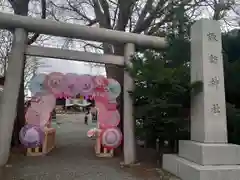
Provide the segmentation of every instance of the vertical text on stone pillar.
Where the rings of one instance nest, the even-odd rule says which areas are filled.
[[[218,75],[216,75],[209,80],[209,84],[208,85],[216,89],[217,92],[218,89],[219,84],[220,86],[220,77],[219,79]],[[219,43],[218,40],[219,39],[215,33],[211,32],[210,32],[208,33],[207,34],[207,38],[209,42],[214,43],[216,42]],[[219,115],[221,111],[219,110],[221,109],[218,103],[214,103],[213,105],[212,103],[211,112],[215,115]],[[217,65],[219,57],[213,54],[210,54],[209,57],[209,62],[210,64],[208,65]]]

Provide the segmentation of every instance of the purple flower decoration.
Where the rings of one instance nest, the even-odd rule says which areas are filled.
[[[20,141],[25,147],[30,148],[34,148],[38,147],[42,145],[44,140],[44,134],[43,130],[39,127],[34,125],[26,124],[21,130],[19,135],[20,137]]]

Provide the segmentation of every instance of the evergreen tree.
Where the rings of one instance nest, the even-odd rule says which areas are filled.
[[[189,28],[193,22],[189,21],[188,17],[185,15],[183,7],[179,7],[176,18],[174,23],[169,24],[165,32],[168,36],[169,48],[159,51],[152,51],[148,50],[140,51],[133,57],[133,66],[128,69],[134,79],[135,85],[135,90],[131,93],[134,100],[135,116],[137,127],[136,135],[147,142],[147,146],[155,146],[155,142],[158,137],[162,146],[167,139],[172,150],[176,151],[178,139],[189,139],[190,111],[190,96],[201,91],[202,86],[202,82],[196,82],[190,85],[190,53]],[[237,137],[240,130],[240,121],[239,110],[235,108],[240,106],[238,99],[239,95],[238,89],[240,77],[239,73],[240,65],[240,54],[238,50],[240,46],[238,39],[240,35],[234,36],[227,34],[223,34],[223,45],[225,74],[226,94],[227,106],[228,134],[230,142],[240,144],[240,138]]]

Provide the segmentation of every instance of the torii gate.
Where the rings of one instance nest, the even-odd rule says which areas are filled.
[[[17,101],[21,78],[21,71],[25,55],[37,56],[55,58],[68,60],[92,62],[117,65],[123,67],[125,63],[129,63],[129,58],[135,51],[135,45],[137,45],[152,48],[164,48],[167,44],[164,38],[142,35],[105,29],[101,28],[96,28],[90,27],[67,23],[58,22],[50,20],[45,20],[22,16],[0,13],[0,28],[10,30],[14,30],[13,33],[14,37],[10,56],[2,100],[0,107],[0,167],[6,163],[8,159],[11,139],[16,111]],[[125,46],[124,57],[111,55],[103,55],[85,52],[34,46],[27,46],[26,42],[28,33],[29,32],[79,39],[121,44]],[[124,95],[124,114],[123,119],[124,123],[124,164],[131,164],[136,161],[134,125],[132,101],[128,93],[128,91],[133,89],[133,83],[131,78],[125,70],[124,75],[123,91]]]

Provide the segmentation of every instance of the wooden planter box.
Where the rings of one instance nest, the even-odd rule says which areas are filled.
[[[47,128],[47,126],[44,130],[45,134],[43,145],[41,147],[31,148],[27,148],[27,156],[42,156],[47,154],[52,151],[55,147],[56,130],[57,129],[51,128]]]
[[[100,136],[97,136],[96,140],[95,149],[95,153],[97,157],[113,157],[114,155],[114,149],[109,150],[109,149],[103,147],[101,143]]]

